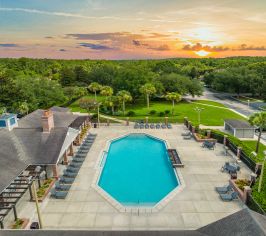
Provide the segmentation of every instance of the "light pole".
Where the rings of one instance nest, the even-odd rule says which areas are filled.
[[[263,150],[264,155],[263,164],[262,162],[262,167],[260,175],[259,184],[258,188],[258,192],[261,192],[262,185],[263,179],[264,169],[266,158],[266,149],[264,152]]]
[[[44,228],[43,227],[41,215],[39,206],[37,192],[36,188],[35,181],[39,175],[39,178],[37,179],[39,179],[45,175],[45,171],[42,171],[41,173],[41,166],[37,166],[35,169],[35,178],[34,176],[32,184],[33,190],[33,191],[35,202],[38,218],[39,224],[40,229]]]
[[[197,107],[193,109],[198,113],[198,122],[200,127],[200,123],[201,119],[200,121],[201,117],[200,115],[201,113],[204,109],[204,108]]]

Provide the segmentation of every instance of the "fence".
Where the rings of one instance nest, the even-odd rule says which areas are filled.
[[[255,200],[251,195],[252,194],[248,194],[247,196],[247,200],[246,204],[250,209],[255,211],[261,214],[266,215],[265,211],[261,208],[261,207]]]

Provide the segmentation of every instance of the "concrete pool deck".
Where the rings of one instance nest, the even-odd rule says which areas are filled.
[[[245,207],[240,200],[229,202],[224,202],[220,200],[219,195],[215,192],[214,187],[228,184],[229,175],[220,171],[221,168],[225,161],[232,161],[232,158],[224,155],[223,146],[218,144],[215,150],[208,150],[201,147],[201,143],[198,143],[194,140],[183,140],[181,134],[184,130],[183,125],[174,125],[173,129],[165,130],[135,130],[132,126],[112,125],[108,127],[104,126],[97,129],[92,129],[91,132],[97,134],[96,139],[84,162],[74,183],[71,188],[67,198],[63,200],[48,198],[45,202],[41,204],[43,223],[45,229],[76,229],[107,230],[162,230],[195,229],[213,222],[242,209]],[[165,140],[170,144],[171,148],[177,149],[185,166],[184,168],[179,168],[185,183],[185,188],[173,197],[170,202],[158,212],[150,213],[131,211],[133,212],[121,213],[116,209],[92,187],[96,172],[99,159],[102,151],[106,145],[107,141],[116,137],[133,132],[137,132],[146,133]],[[241,170],[238,176],[249,178],[250,170],[241,162]]]

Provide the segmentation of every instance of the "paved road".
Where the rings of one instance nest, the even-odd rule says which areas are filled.
[[[199,97],[197,97],[193,98],[197,100],[206,99],[216,101],[223,104],[228,107],[243,115],[247,117],[254,113],[260,111],[253,108],[239,102],[238,102],[230,97],[230,94],[226,93],[221,93],[213,92],[205,88],[204,94],[203,95]],[[187,98],[192,98],[188,96]]]

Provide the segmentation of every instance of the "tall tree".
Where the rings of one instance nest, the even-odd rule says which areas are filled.
[[[123,102],[122,103],[123,114],[125,115],[125,103],[131,101],[132,101],[132,97],[130,93],[129,92],[125,90],[122,90],[117,93],[117,98],[118,96],[119,101]]]
[[[181,101],[182,97],[179,93],[175,92],[170,92],[169,94],[168,92],[165,96],[166,100],[172,101],[172,115],[174,114],[174,110],[175,102],[177,102]]]
[[[156,93],[156,89],[154,85],[150,83],[148,83],[144,84],[140,89],[140,92],[146,96],[147,107],[149,110],[150,100],[150,96]]]
[[[113,95],[113,91],[112,87],[108,86],[103,86],[101,89],[100,94],[106,97],[111,96]]]
[[[251,124],[257,126],[259,128],[259,132],[258,139],[256,147],[256,153],[260,152],[259,151],[259,149],[260,141],[263,129],[264,128],[266,127],[266,112],[261,112],[257,113],[254,113],[254,114],[250,116],[249,121]]]
[[[95,96],[95,101],[97,101],[97,92],[101,90],[102,86],[98,83],[96,82],[91,83],[88,87],[88,89],[92,92],[94,92]]]
[[[112,115],[114,115],[114,109],[115,105],[118,101],[118,98],[115,96],[109,96],[103,101],[105,102],[103,102],[106,107],[110,107],[112,112]]]

